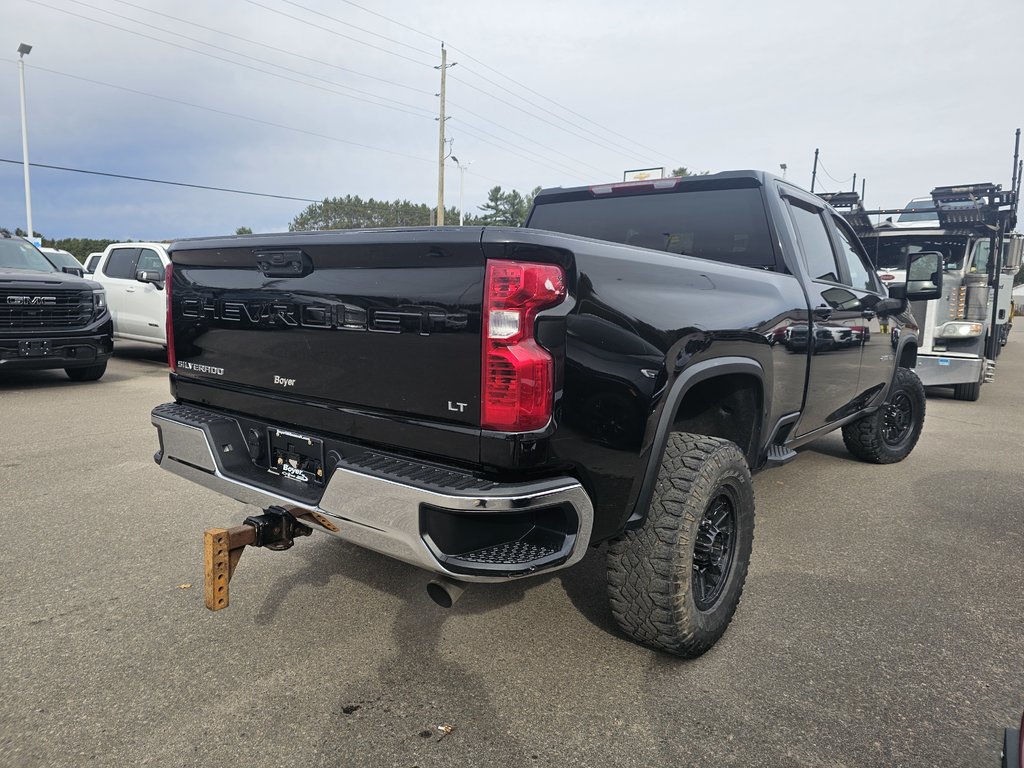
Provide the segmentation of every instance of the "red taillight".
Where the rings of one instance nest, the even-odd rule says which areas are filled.
[[[566,294],[564,274],[561,268],[555,265],[501,261],[489,261],[486,270],[483,321],[483,366],[481,396],[481,426],[485,429],[504,431],[528,431],[543,428],[551,418],[553,404],[554,370],[553,357],[534,340],[534,325],[537,312],[560,302]]]
[[[173,327],[172,320],[172,287],[173,265],[169,263],[166,267],[164,284],[165,288],[166,307],[165,328],[165,335],[167,346],[167,357],[169,368],[173,373],[176,369],[176,357],[174,345]]]

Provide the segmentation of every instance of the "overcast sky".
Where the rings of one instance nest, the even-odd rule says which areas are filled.
[[[443,3],[397,0],[2,0],[0,24],[0,160],[22,160],[16,48],[23,42],[34,46],[25,60],[31,162],[309,199],[346,194],[436,204],[440,40],[449,48],[447,132],[465,171],[465,206],[475,211],[493,185],[523,190],[618,180],[625,169],[684,165],[695,170],[763,169],[780,173],[809,189],[815,147],[821,148],[817,190],[850,189],[853,173],[865,181],[868,206],[896,207],[938,185],[988,181],[1010,185],[1014,130],[1024,123],[1018,85],[1024,0],[993,0],[972,5],[944,0],[841,3],[735,0],[620,2],[447,0]],[[174,187],[32,167],[33,225],[44,236],[161,239],[232,232],[241,225],[260,231],[282,231],[307,203]],[[22,166],[0,162],[0,227],[26,227]],[[459,170],[449,164],[445,203],[459,205]]]

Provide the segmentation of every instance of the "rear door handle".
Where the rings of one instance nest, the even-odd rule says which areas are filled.
[[[815,308],[813,312],[816,319],[826,321],[830,319],[832,315],[832,308],[826,305],[822,305],[816,308]]]

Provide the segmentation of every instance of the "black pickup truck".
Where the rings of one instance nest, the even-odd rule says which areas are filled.
[[[910,454],[922,429],[926,397],[914,372],[918,333],[907,303],[939,294],[942,271],[938,253],[916,254],[901,296],[888,296],[846,221],[816,197],[762,172],[734,171],[705,177],[542,191],[525,229],[469,227],[298,233],[185,241],[172,245],[168,281],[172,403],[157,406],[151,417],[161,439],[156,463],[174,473],[266,511],[239,528],[249,535],[207,543],[207,565],[221,558],[206,605],[220,608],[230,574],[225,551],[246,543],[284,548],[297,535],[318,529],[435,573],[429,592],[443,605],[455,601],[462,582],[492,582],[548,572],[578,563],[589,547],[607,541],[608,588],[613,614],[623,630],[638,641],[680,656],[699,656],[723,634],[738,604],[751,552],[755,512],[749,472],[795,457],[794,448],[840,427],[850,452],[869,462],[896,462]]]
[[[0,375],[8,371],[63,368],[67,376],[74,381],[93,381],[103,377],[112,349],[112,320],[106,304],[104,289],[99,284],[82,278],[82,270],[73,268],[57,269],[33,244],[0,229]]]

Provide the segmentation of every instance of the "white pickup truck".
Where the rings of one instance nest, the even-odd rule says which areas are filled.
[[[166,346],[166,302],[164,288],[165,269],[170,260],[164,243],[113,243],[104,250],[90,278],[105,287],[109,309],[113,319],[114,338],[119,339],[152,343]]]

